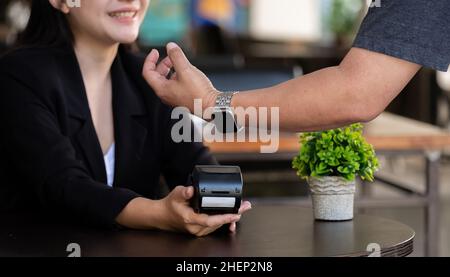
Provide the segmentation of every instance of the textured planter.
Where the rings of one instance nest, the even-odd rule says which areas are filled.
[[[344,221],[353,219],[353,214],[355,187],[355,181],[349,181],[341,177],[329,176],[331,177],[322,177],[318,178],[310,177],[308,180],[309,185],[312,196],[314,214],[315,220],[336,221]]]

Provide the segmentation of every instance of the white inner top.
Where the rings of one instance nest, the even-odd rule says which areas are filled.
[[[108,186],[112,187],[114,180],[115,157],[115,143],[113,143],[110,147],[108,151],[104,156],[104,160],[107,178],[107,182]]]

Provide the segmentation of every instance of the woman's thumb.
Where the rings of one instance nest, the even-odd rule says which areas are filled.
[[[193,197],[194,189],[192,186],[188,186],[190,187],[185,187],[183,193],[184,199],[188,200],[192,198]]]
[[[193,195],[194,190],[192,186],[191,187],[177,186],[172,192],[173,197],[177,200],[180,201],[185,201],[191,199]]]

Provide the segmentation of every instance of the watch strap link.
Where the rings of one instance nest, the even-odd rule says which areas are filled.
[[[232,91],[230,92],[221,92],[217,97],[215,103],[216,107],[230,107],[231,105],[232,97],[237,93],[239,92],[235,91]]]

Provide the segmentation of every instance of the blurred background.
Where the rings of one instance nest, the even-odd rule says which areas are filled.
[[[191,62],[207,74],[219,90],[244,90],[270,86],[325,67],[337,65],[350,48],[359,26],[368,9],[367,0],[152,0],[149,12],[143,24],[138,44],[142,52],[154,48],[163,50],[166,43],[172,41],[179,43],[187,53]],[[411,197],[414,191],[422,191],[425,198],[433,204],[439,200],[439,206],[433,206],[431,215],[428,203],[395,207],[383,205],[361,205],[360,212],[380,215],[398,220],[413,227],[417,233],[414,256],[437,255],[450,256],[450,165],[448,145],[439,147],[438,173],[430,176],[429,160],[426,159],[427,151],[394,151],[380,152],[382,178],[370,185],[370,197],[380,199],[402,199]],[[223,164],[237,164],[241,166],[246,184],[246,195],[254,201],[284,203],[292,202],[307,203],[308,191],[306,184],[297,178],[290,162],[296,153],[291,152],[264,156],[238,153],[219,152],[215,155]],[[404,121],[417,127],[417,133],[432,130],[446,136],[450,127],[450,73],[438,73],[429,69],[423,69],[388,108],[389,112],[398,116],[399,124]],[[26,25],[29,15],[28,0],[1,0],[0,5],[0,55],[13,46],[18,34]],[[429,178],[438,178],[438,197],[432,198],[427,195]],[[392,177],[396,182],[382,182],[385,176]],[[406,191],[395,184],[399,183],[408,183]],[[368,188],[361,190],[361,200],[366,196]],[[415,128],[408,128],[410,137],[415,135]],[[395,122],[391,125],[380,127],[395,129]]]

